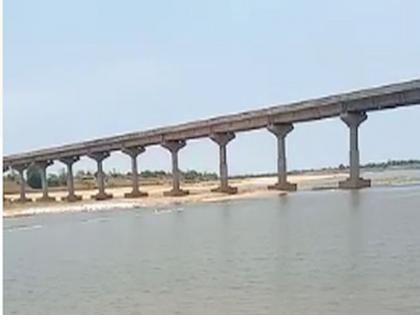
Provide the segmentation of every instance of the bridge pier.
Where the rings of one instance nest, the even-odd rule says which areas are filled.
[[[13,165],[12,168],[19,172],[20,191],[20,198],[15,201],[22,203],[33,201],[31,199],[26,197],[26,182],[24,176],[24,172],[27,168],[28,165],[26,164],[21,164],[17,165]]]
[[[148,196],[148,194],[139,190],[138,175],[137,156],[144,152],[145,152],[145,148],[141,146],[137,146],[135,147],[131,147],[123,148],[122,152],[126,154],[131,158],[132,174],[132,190],[130,193],[126,193],[124,196],[126,198],[136,198]]]
[[[4,164],[3,163],[2,169],[3,167],[3,173],[7,172],[9,168],[9,167]],[[6,196],[5,198],[4,184],[3,182],[3,197],[2,195],[3,199],[3,202],[6,202],[7,200]]]
[[[60,161],[61,162],[67,166],[67,181],[68,195],[62,198],[63,201],[74,202],[79,201],[83,198],[82,197],[75,194],[74,187],[73,165],[73,164],[79,160],[79,156],[75,156],[71,157],[61,158]]]
[[[110,152],[96,152],[88,154],[88,156],[92,159],[96,161],[97,165],[97,180],[98,192],[96,195],[92,195],[91,197],[92,199],[101,200],[111,199],[114,196],[105,192],[105,176],[103,170],[103,160],[110,156]]]
[[[228,181],[227,151],[226,147],[229,142],[235,138],[235,134],[232,132],[228,132],[224,133],[216,133],[211,135],[210,138],[213,141],[219,146],[219,168],[220,182],[220,186],[210,191],[215,192],[221,192],[229,194],[234,194],[238,191],[237,187],[229,186]]]
[[[178,165],[178,151],[186,145],[185,140],[173,140],[169,141],[166,141],[161,144],[163,148],[167,149],[171,153],[172,165],[172,190],[164,192],[164,196],[182,196],[190,194],[188,190],[182,190],[180,187],[180,173]]]
[[[363,188],[371,186],[371,181],[368,179],[364,179],[360,177],[360,161],[358,145],[358,131],[359,125],[367,119],[367,114],[364,112],[348,112],[340,116],[341,120],[349,127],[350,141],[350,152],[349,156],[350,160],[350,174],[349,178],[343,181],[339,182],[339,188],[346,189],[356,189]]]
[[[287,134],[291,132],[294,128],[292,124],[270,124],[267,128],[272,134],[276,136],[277,140],[277,147],[278,151],[277,162],[277,172],[278,180],[276,184],[268,186],[268,189],[274,190],[291,191],[297,191],[297,184],[288,182],[287,179],[286,149],[285,141]]]
[[[35,165],[39,168],[41,177],[42,187],[42,195],[41,197],[36,199],[37,201],[44,202],[48,202],[57,200],[53,197],[48,196],[48,189],[47,170],[46,172],[47,167],[51,165],[53,161],[48,160],[46,161],[39,161],[35,162]]]

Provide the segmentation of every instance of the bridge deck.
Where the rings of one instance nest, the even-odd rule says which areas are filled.
[[[420,79],[405,82],[367,89],[288,104],[272,106],[267,108],[228,115],[176,125],[92,140],[23,153],[5,156],[3,160],[5,166],[21,163],[27,163],[37,160],[51,160],[74,155],[85,155],[91,152],[121,150],[124,146],[141,145],[145,146],[158,144],[166,140],[183,140],[205,137],[217,132],[237,132],[263,128],[272,123],[294,123],[338,116],[343,112],[352,111],[371,111],[420,104]]]

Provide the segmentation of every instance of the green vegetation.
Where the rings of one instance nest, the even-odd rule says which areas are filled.
[[[420,169],[420,160],[411,159],[409,160],[389,160],[386,162],[368,163],[361,166],[363,168],[383,168],[381,169],[400,167],[407,167],[411,168]]]
[[[61,169],[59,173],[57,174],[52,173],[48,174],[48,186],[53,187],[65,186],[67,183],[67,175],[64,169],[65,168]]]
[[[92,177],[93,175],[93,173],[89,171],[80,170],[76,172],[75,177],[76,178],[81,179],[85,177]]]
[[[378,171],[382,170],[395,168],[406,169],[420,169],[420,160],[412,159],[407,160],[389,160],[386,162],[373,162],[360,165],[362,169],[378,170]],[[315,169],[310,169],[294,170],[288,171],[289,174],[294,175],[299,175],[299,174],[315,172],[320,173],[336,173],[348,170],[349,166],[347,165],[341,164],[336,167],[327,167]],[[251,177],[262,177],[275,176],[277,173],[265,173],[261,174],[246,174],[242,175],[232,176],[232,178],[242,179]]]
[[[420,160],[411,159],[409,160],[390,160],[383,162],[368,163],[360,166],[364,169],[368,169],[373,171],[377,170],[379,171],[387,169],[420,169]],[[139,173],[140,179],[150,184],[157,184],[163,181],[170,180],[172,176],[170,172],[166,172],[163,170],[145,170]],[[185,171],[181,171],[181,177],[187,182],[193,183],[195,182],[217,180],[219,176],[215,173],[209,172],[201,172],[194,170],[189,170]],[[131,182],[131,172],[123,173],[118,173],[115,169],[107,174],[106,178],[109,185],[114,187],[126,185]],[[91,188],[96,186],[96,172],[80,170],[75,175],[75,182],[86,188]],[[31,165],[27,170],[27,183],[31,188],[38,189],[42,188],[41,175],[39,170],[35,165]],[[64,168],[57,173],[48,173],[48,185],[51,187],[59,187],[67,185],[67,175]],[[338,167],[329,167],[317,169],[293,170],[288,174],[298,174],[314,172],[321,173],[329,173],[342,172],[348,169],[347,165],[340,164]],[[12,170],[3,175],[4,182],[13,183],[19,183],[19,174],[14,170]],[[275,176],[277,173],[267,173],[263,174],[250,174],[231,176],[238,179],[249,177]]]
[[[182,172],[182,175],[185,180],[191,182],[204,181],[215,180],[219,177],[218,176],[216,173],[212,173],[204,172],[203,173],[195,171],[196,170],[189,170],[185,172]]]
[[[13,169],[11,169],[11,171],[3,176],[3,181],[6,182],[4,181],[18,182],[19,180],[19,176],[18,172]]]
[[[199,181],[214,180],[218,178],[218,176],[216,173],[204,172],[199,172],[195,170],[189,170],[185,171],[181,171],[181,175],[186,181],[190,181],[194,182]],[[172,174],[170,172],[166,172],[162,170],[150,171],[152,170],[146,170],[139,173],[140,178],[147,179],[167,179],[171,178]],[[126,176],[131,176],[131,172],[127,172]],[[120,176],[124,176],[121,173]],[[112,175],[115,176],[115,174]]]
[[[36,189],[38,189],[42,188],[42,184],[41,175],[40,171],[38,167],[32,164],[32,165],[29,166],[26,173],[27,179],[26,181],[29,187]]]
[[[165,178],[169,176],[169,174],[162,170],[154,171],[147,170],[140,172],[139,176],[146,179],[155,178]],[[130,176],[131,176],[131,172],[130,172],[126,174]]]

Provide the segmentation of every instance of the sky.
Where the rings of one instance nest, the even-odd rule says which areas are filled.
[[[259,108],[412,79],[420,78],[420,1],[413,0],[291,1],[221,1],[135,1],[77,0],[67,1],[45,0],[4,0],[4,155],[141,130]],[[361,163],[393,159],[420,158],[420,105],[400,109],[370,113],[367,121],[360,128]],[[343,122],[337,118],[297,124],[287,138],[288,169],[316,168],[348,163],[348,131]],[[228,147],[229,173],[234,174],[273,172],[276,168],[276,138],[265,130],[238,133]],[[210,139],[191,140],[180,152],[179,163],[182,170],[218,171],[218,148]],[[158,146],[152,146],[139,157],[139,169],[171,169],[169,152]],[[128,171],[131,163],[127,156],[116,152],[103,163],[106,170]],[[95,169],[95,162],[83,157],[74,169]],[[65,166],[57,162],[49,169],[58,170]]]

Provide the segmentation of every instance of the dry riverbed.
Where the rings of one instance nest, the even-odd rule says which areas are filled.
[[[238,194],[232,195],[210,192],[210,190],[218,185],[218,181],[213,181],[182,185],[182,188],[190,191],[189,195],[181,197],[163,197],[163,192],[170,189],[169,185],[144,186],[141,189],[150,195],[144,198],[130,199],[123,198],[124,194],[130,191],[131,187],[115,188],[108,188],[107,192],[113,194],[114,198],[109,200],[101,201],[92,200],[90,196],[96,194],[95,190],[78,191],[77,194],[82,196],[82,201],[71,203],[60,201],[46,203],[34,202],[22,204],[5,201],[4,206],[3,217],[10,217],[49,213],[93,211],[112,209],[123,209],[141,207],[161,209],[176,205],[201,202],[212,202],[238,199],[263,197],[273,195],[285,194],[286,192],[267,190],[267,185],[275,183],[276,177],[256,177],[230,180],[230,185],[238,187]],[[332,173],[330,174],[305,174],[289,176],[289,181],[297,183],[299,190],[330,189],[336,188],[339,181],[347,177],[347,173]],[[383,185],[407,183],[420,183],[420,171],[414,171],[408,175],[389,171],[368,173],[365,177],[372,178],[373,185]],[[59,200],[68,193],[64,191],[51,192],[50,195]],[[26,194],[28,198],[35,199],[41,196],[40,192]],[[19,195],[5,195],[9,199],[17,199]]]

